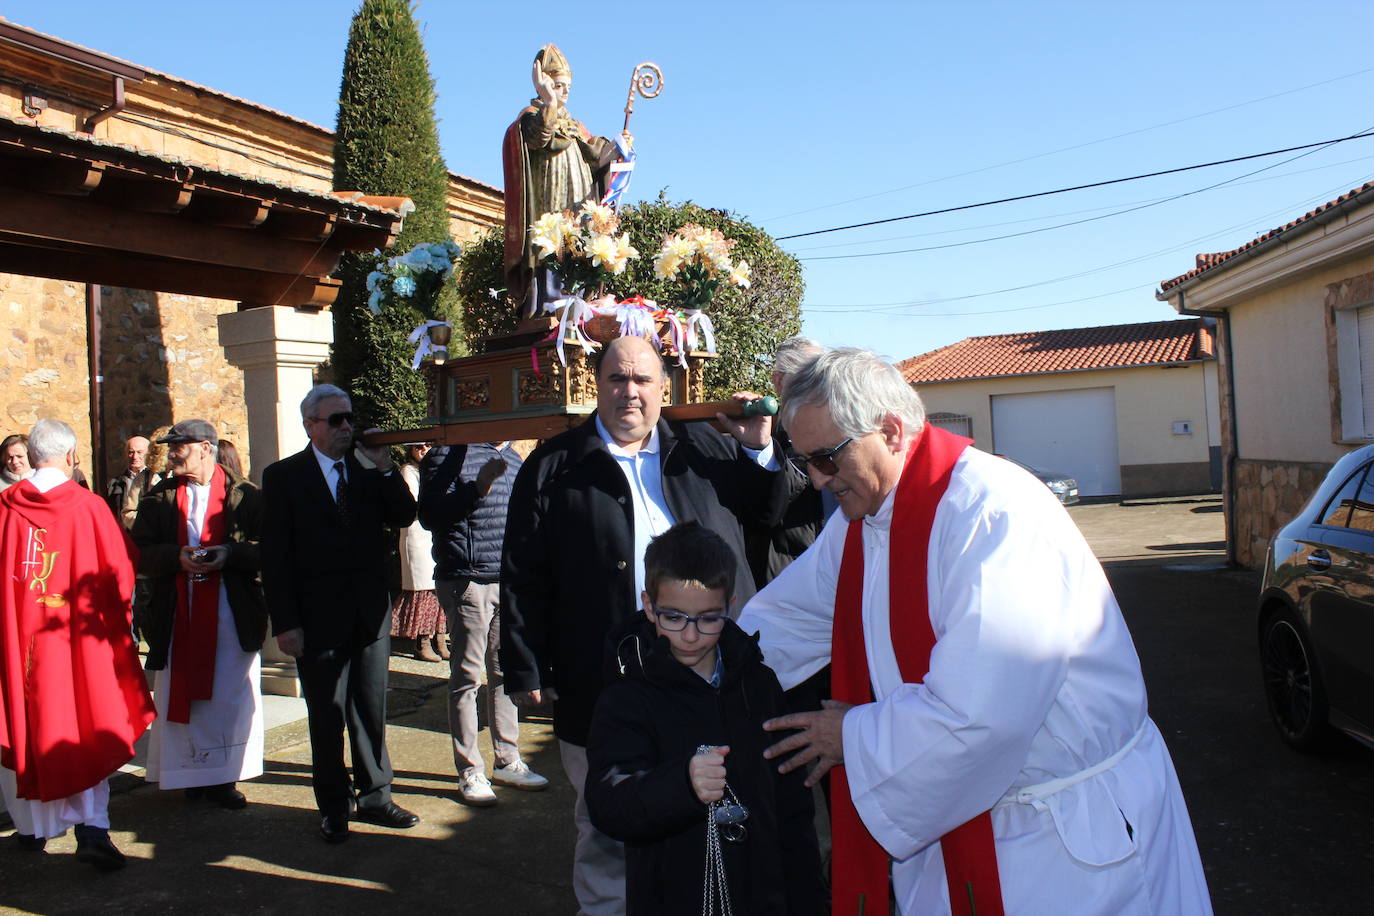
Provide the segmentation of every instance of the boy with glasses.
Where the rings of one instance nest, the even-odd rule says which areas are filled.
[[[586,798],[592,821],[600,831],[626,844],[626,898],[628,914],[700,913],[708,846],[707,823],[711,803],[724,801],[719,861],[734,910],[754,914],[822,913],[826,910],[810,794],[797,771],[781,776],[761,755],[769,742],[761,723],[784,710],[782,691],[755,644],[728,616],[733,602],[736,559],[723,539],[695,522],[677,524],[651,542],[645,553],[644,615],[635,617],[613,635],[614,678],[599,698],[590,733]]]

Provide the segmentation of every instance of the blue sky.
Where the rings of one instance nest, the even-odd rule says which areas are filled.
[[[638,101],[631,126],[641,156],[631,198],[658,194],[736,211],[778,236],[1042,191],[1341,137],[1374,128],[1374,68],[1350,38],[1367,34],[1374,9],[1368,2],[1039,3],[985,2],[717,3],[603,6],[597,18],[576,18],[591,4],[428,1],[417,8],[437,85],[441,140],[451,170],[500,186],[500,134],[529,97],[532,54],[547,40],[559,43],[575,69],[570,109],[597,134],[618,131],[631,70],[642,59],[659,63],[667,84],[660,98]],[[1316,150],[1009,204],[782,242],[805,261],[807,288],[803,330],[827,343],[868,346],[899,360],[969,336],[1166,319],[1174,313],[1152,296],[1160,281],[1189,270],[1196,253],[1231,249],[1374,177],[1374,137]],[[240,1],[234,4],[7,0],[0,15],[33,28],[332,127],[344,44],[355,3],[348,0]],[[927,250],[882,256],[844,257],[916,248]]]

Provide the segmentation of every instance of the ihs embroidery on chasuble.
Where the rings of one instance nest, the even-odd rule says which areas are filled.
[[[49,607],[56,607],[65,604],[65,598],[59,594],[49,594],[47,581],[54,570],[59,551],[45,551],[46,529],[29,527],[24,557],[20,565],[20,579],[27,579],[28,590],[39,592],[39,603]]]

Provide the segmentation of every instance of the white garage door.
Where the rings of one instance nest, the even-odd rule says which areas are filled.
[[[1114,388],[1097,388],[992,396],[993,439],[995,451],[1015,458],[1034,467],[1076,477],[1083,496],[1114,495],[1121,493]]]

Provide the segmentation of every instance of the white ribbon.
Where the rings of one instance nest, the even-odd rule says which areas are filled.
[[[712,354],[716,354],[716,344],[713,324],[708,316],[700,309],[685,309],[684,314],[688,316],[688,324],[686,336],[687,347],[696,351],[698,343],[698,326],[707,352]]]
[[[560,363],[566,366],[566,357],[564,351],[565,340],[569,326],[580,329],[586,319],[587,312],[593,308],[580,296],[575,293],[553,301],[549,307],[556,314],[560,313],[555,350]],[[578,342],[585,351],[592,349],[583,336]]]
[[[411,365],[413,371],[418,369],[425,357],[431,355],[437,349],[448,349],[446,348],[436,348],[432,343],[428,334],[430,328],[438,326],[450,326],[449,322],[441,320],[427,320],[412,330],[407,339],[411,343],[418,343]]]

